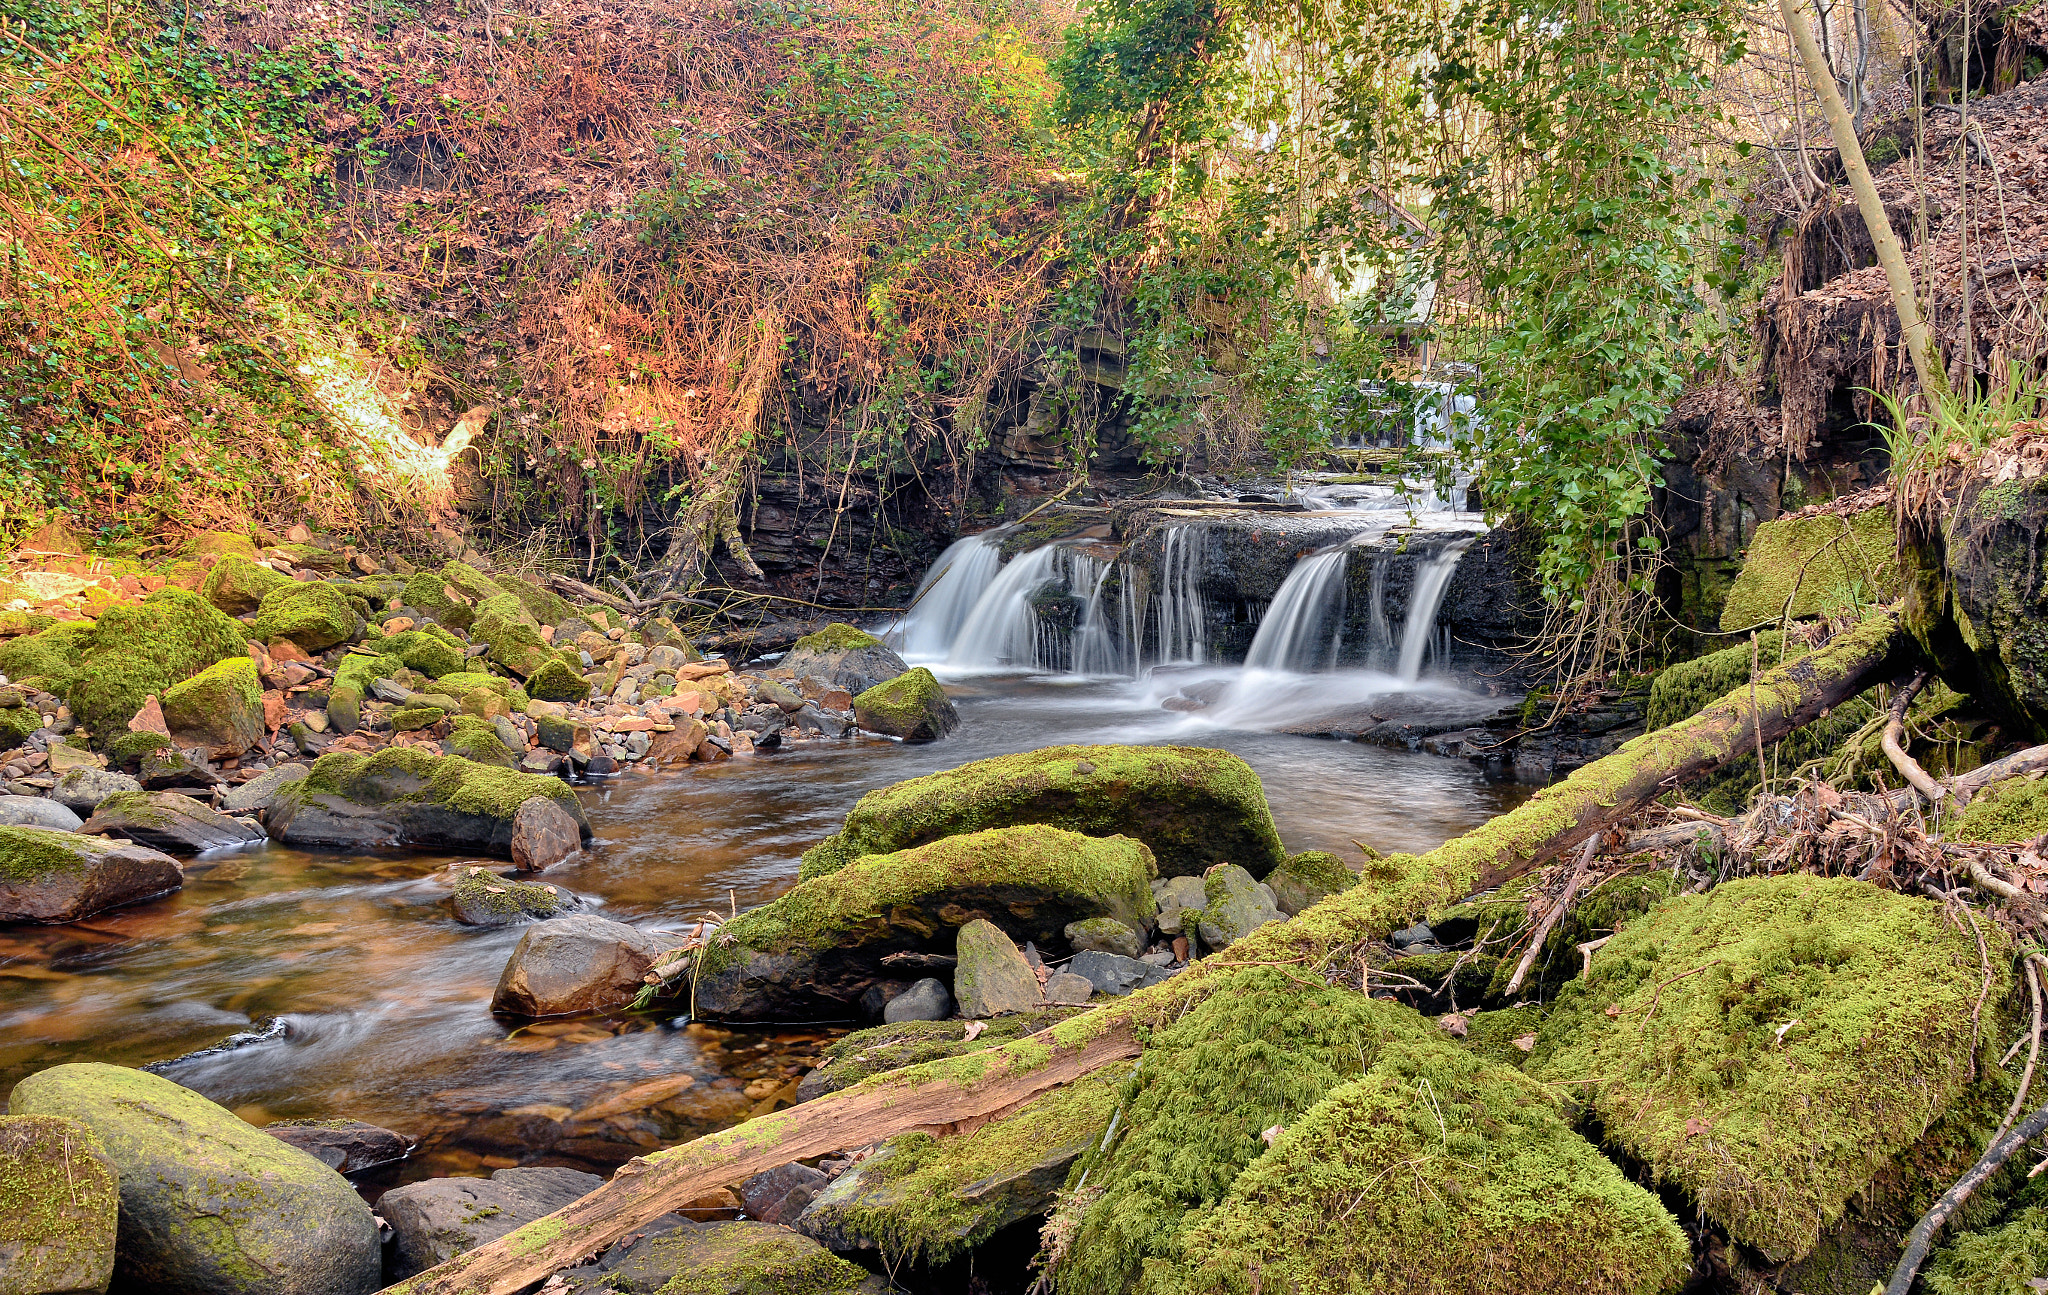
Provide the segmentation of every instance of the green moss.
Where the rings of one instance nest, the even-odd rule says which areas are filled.
[[[1336,1088],[1278,1135],[1272,1149],[1238,1175],[1214,1210],[1193,1212],[1178,1239],[1178,1263],[1147,1266],[1141,1288],[1149,1295],[1250,1295],[1262,1291],[1456,1291],[1466,1295],[1520,1295],[1533,1290],[1567,1290],[1595,1295],[1653,1295],[1678,1288],[1691,1269],[1687,1236],[1653,1195],[1632,1183],[1567,1124],[1554,1097],[1518,1072],[1442,1042],[1388,1046],[1364,1077]]]
[[[478,763],[508,769],[516,768],[520,758],[502,740],[488,723],[469,715],[456,716],[454,728],[444,743],[448,753]]]
[[[791,650],[823,653],[883,646],[882,640],[852,625],[834,622],[823,629],[798,639]]]
[[[1646,727],[1651,730],[1663,728],[1695,714],[1750,679],[1753,651],[1747,640],[1740,644],[1674,665],[1658,673],[1652,682],[1645,714]],[[1770,630],[1758,634],[1754,656],[1759,672],[1779,664],[1782,649],[1785,661],[1798,660],[1812,650],[1796,642],[1788,647],[1780,631]]]
[[[1081,1213],[1076,1241],[1056,1272],[1061,1290],[1122,1291],[1139,1290],[1141,1274],[1182,1261],[1186,1227],[1223,1202],[1238,1174],[1266,1149],[1260,1134],[1273,1125],[1291,1126],[1340,1084],[1360,1078],[1391,1044],[1433,1043],[1440,1032],[1409,1009],[1310,981],[1286,967],[1249,967],[1206,978],[1197,1003],[1153,1032],[1136,1074],[1123,1085],[1121,1133],[1106,1149],[1091,1149],[1074,1167],[1103,1192]]]
[[[500,594],[479,604],[470,631],[473,639],[489,646],[488,659],[523,677],[531,676],[548,661],[562,659],[540,636],[538,624],[512,594]]]
[[[341,589],[324,581],[292,582],[289,586],[277,588],[264,596],[254,623],[254,636],[266,643],[287,639],[310,653],[320,651],[353,638],[362,624],[357,612]]]
[[[291,578],[246,558],[230,554],[220,558],[209,571],[200,588],[201,595],[224,612],[234,615],[256,611],[265,595],[274,590],[294,583]]]
[[[169,738],[161,734],[148,731],[122,733],[106,746],[106,751],[110,764],[121,767],[132,767],[146,756],[171,749],[173,745]]]
[[[556,655],[542,663],[527,680],[527,691],[533,697],[548,701],[567,702],[580,702],[588,700],[592,689],[580,673]]]
[[[557,892],[545,884],[523,882],[501,877],[482,869],[473,869],[458,880],[451,896],[465,908],[510,918],[525,916],[548,918],[561,913],[567,904]]]
[[[409,801],[440,804],[461,812],[509,820],[526,799],[536,795],[549,796],[581,822],[584,816],[572,790],[558,779],[494,768],[456,757],[435,755],[418,747],[393,747],[367,755],[344,752],[331,753],[314,762],[307,777],[282,789],[282,796],[332,795],[369,804]]]
[[[2048,1210],[2030,1207],[2015,1214],[2012,1219],[1994,1230],[1960,1236],[1939,1252],[1925,1274],[1924,1283],[1932,1295],[2037,1295],[2035,1279],[2048,1272]]]
[[[230,532],[207,531],[195,533],[187,538],[180,547],[180,553],[194,559],[202,558],[210,554],[220,558],[234,557],[252,561],[258,556],[258,548],[247,536]]]
[[[42,613],[10,610],[0,611],[0,638],[39,633],[60,623],[55,617]]]
[[[0,881],[15,883],[34,881],[52,874],[80,872],[86,868],[86,857],[114,847],[103,839],[36,827],[0,826]]]
[[[499,573],[490,578],[503,591],[513,594],[533,617],[542,624],[559,626],[563,621],[576,615],[572,606],[564,599],[536,583],[514,575]]]
[[[406,665],[400,658],[384,653],[349,652],[336,667],[335,686],[350,686],[360,691],[367,691],[371,680],[390,677]]]
[[[742,1221],[720,1224],[704,1230],[671,1233],[645,1242],[651,1252],[649,1268],[677,1273],[653,1295],[850,1295],[871,1288],[872,1278],[866,1269],[835,1255],[797,1232],[770,1225]]]
[[[983,1023],[985,1029],[973,1040],[965,1039],[966,1021],[952,1020],[890,1024],[850,1033],[823,1049],[815,1072],[806,1080],[805,1089],[827,1093],[850,1087],[874,1075],[909,1066],[981,1051],[1020,1039],[1087,1010],[1086,1008],[1053,1008],[995,1018]]]
[[[1877,506],[1847,518],[1833,515],[1778,519],[1759,526],[1721,614],[1720,627],[1725,631],[1745,630],[1753,626],[1778,624],[1789,600],[1792,618],[1852,614],[1866,606],[1887,604],[1901,592],[1904,580],[1890,508]]]
[[[423,630],[408,630],[386,637],[377,644],[378,652],[398,658],[407,667],[435,679],[458,673],[466,662],[465,653],[461,648],[450,644],[443,638]]]
[[[1947,921],[1940,906],[1848,880],[1801,876],[1729,882],[1704,895],[1671,899],[1623,928],[1594,960],[1590,979],[1566,982],[1540,1032],[1530,1073],[1582,1093],[1614,1142],[1665,1182],[1686,1192],[1735,1239],[1779,1261],[1804,1255],[1843,1208],[1965,1095],[1979,1072],[1994,1086],[2010,1082],[1994,1060],[1977,1057],[1974,1015],[1984,984],[1976,940]],[[2003,1022],[2011,983],[2001,934],[1985,923],[1995,972],[1980,1037],[1985,1041],[2010,1035]]]
[[[1530,1053],[1516,1044],[1516,1039],[1529,1039],[1537,1032],[1546,1011],[1542,1006],[1524,1006],[1478,1012],[1468,1018],[1465,1045],[1475,1053],[1489,1060],[1520,1068]]]
[[[391,726],[395,732],[411,732],[431,727],[445,717],[447,712],[437,706],[425,706],[407,705],[395,710],[390,715]]]
[[[1973,798],[1947,834],[1952,840],[2000,843],[2016,843],[2030,841],[2048,831],[2048,786],[2040,780],[2020,776],[1989,785]]]
[[[67,622],[57,624],[38,633],[8,640],[0,645],[0,673],[15,681],[40,676],[61,682],[55,690],[62,692],[92,647],[94,622]]]
[[[401,596],[404,605],[432,616],[437,620],[456,629],[466,629],[472,624],[475,614],[472,602],[447,594],[448,583],[439,572],[421,570],[407,578]]]
[[[190,591],[167,587],[148,596],[141,604],[110,606],[93,629],[92,645],[70,687],[66,702],[96,742],[110,741],[127,731],[126,724],[149,699],[221,660],[246,654],[248,639],[245,627]]]
[[[853,709],[861,726],[872,731],[902,737],[941,737],[957,724],[957,715],[936,676],[927,668],[921,666],[862,691],[854,700]]]
[[[104,1290],[112,1271],[119,1201],[118,1176],[92,1129],[74,1120],[51,1116],[23,1115],[0,1117],[0,1255],[8,1256],[4,1290],[16,1292]]]
[[[35,708],[28,706],[16,706],[0,710],[0,751],[11,750],[19,746],[42,725],[42,717]]]
[[[886,853],[960,833],[1023,823],[1044,823],[1089,835],[1125,834],[1150,846],[1164,875],[1198,875],[1214,863],[1236,863],[1262,878],[1286,857],[1256,774],[1238,756],[1202,747],[1056,746],[977,762],[867,793],[854,808],[841,831],[805,853],[799,876],[807,879],[825,875],[864,854]]]

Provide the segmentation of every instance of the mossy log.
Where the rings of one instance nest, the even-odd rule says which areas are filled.
[[[603,1188],[552,1214],[392,1288],[407,1295],[513,1295],[707,1191],[770,1168],[904,1131],[971,1128],[1052,1087],[1140,1053],[1139,1032],[1174,1021],[1245,964],[1319,966],[1408,924],[1431,909],[1529,870],[1623,817],[1673,783],[1754,749],[1758,737],[1773,742],[1898,669],[1910,648],[1894,614],[1873,615],[1817,653],[1763,673],[1687,720],[1642,736],[1486,824],[1422,856],[1381,859],[1364,883],[1313,906],[1291,921],[1269,924],[1231,947],[1227,956],[1196,963],[1181,976],[1002,1047],[877,1075],[858,1085],[631,1162]]]

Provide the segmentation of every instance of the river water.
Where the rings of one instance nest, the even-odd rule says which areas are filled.
[[[163,1072],[253,1120],[356,1117],[421,1139],[415,1157],[382,1177],[389,1182],[524,1163],[570,1164],[598,1171],[785,1102],[814,1052],[845,1023],[744,1030],[624,1014],[517,1028],[490,1015],[490,994],[520,930],[481,931],[454,923],[444,904],[453,856],[312,854],[273,846],[192,861],[181,893],[65,927],[0,929],[0,1092],[47,1065],[84,1059],[138,1065],[178,1058],[278,1019],[284,1028],[246,1046],[183,1060]],[[964,724],[947,741],[914,747],[865,737],[661,775],[632,775],[583,795],[598,841],[581,861],[549,872],[545,880],[600,901],[604,915],[641,925],[677,928],[704,910],[758,905],[791,886],[802,850],[833,830],[863,792],[974,759],[1064,742],[1175,742],[1223,747],[1243,756],[1262,777],[1285,845],[1354,854],[1353,839],[1385,851],[1426,849],[1508,807],[1527,789],[1487,782],[1472,765],[1402,751],[1225,726],[1158,708],[1171,682],[969,677],[951,684]]]

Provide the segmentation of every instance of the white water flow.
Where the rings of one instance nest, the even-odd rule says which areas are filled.
[[[1039,654],[1039,622],[1030,596],[1054,577],[1060,553],[1058,546],[1047,546],[1015,556],[984,588],[957,632],[944,663],[955,670],[1026,669],[1037,666]]]
[[[1339,546],[1298,560],[1283,582],[1261,622],[1245,659],[1246,668],[1310,672],[1334,668],[1341,648],[1346,606],[1345,580],[1349,546]]]
[[[958,634],[1000,568],[999,533],[987,532],[958,540],[946,549],[924,578],[909,610],[884,632],[884,639],[910,662],[947,660]]]
[[[1127,569],[1117,584],[1117,605],[1113,618],[1103,595],[1110,576],[1120,571],[1120,563],[1103,562],[1091,585],[1088,600],[1074,636],[1072,652],[1072,672],[1081,675],[1136,676],[1138,669],[1138,652],[1141,630],[1136,593]]]
[[[1436,617],[1449,582],[1461,557],[1474,541],[1468,538],[1450,543],[1419,565],[1410,594],[1408,613],[1403,629],[1397,675],[1404,682],[1416,682],[1434,634]]]
[[[1198,584],[1208,552],[1208,527],[1198,524],[1170,528],[1165,535],[1158,602],[1157,643],[1159,663],[1206,663],[1208,659],[1207,604]]]

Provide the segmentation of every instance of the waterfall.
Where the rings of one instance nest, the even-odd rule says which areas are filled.
[[[1403,630],[1397,675],[1405,682],[1416,682],[1434,634],[1436,617],[1449,581],[1462,555],[1474,541],[1470,537],[1446,545],[1425,562],[1420,563],[1410,593],[1408,613]]]
[[[883,633],[885,640],[909,661],[945,661],[960,630],[1001,565],[999,546],[1001,533],[992,531],[960,539],[947,548],[922,580],[910,609]]]
[[[1385,586],[1387,574],[1393,555],[1382,552],[1375,557],[1370,577],[1368,658],[1371,665],[1382,668],[1384,656],[1392,647],[1394,642],[1385,607]]]
[[[1052,545],[1024,553],[1011,560],[982,591],[953,640],[945,662],[953,668],[980,669],[1009,667],[1024,668],[1035,665],[1038,657],[1038,621],[1029,597],[1054,574],[1059,550]]]
[[[1199,584],[1208,549],[1208,528],[1198,524],[1172,527],[1165,532],[1158,609],[1157,660],[1162,663],[1207,663],[1208,657],[1207,606]]]
[[[1345,580],[1349,546],[1339,546],[1297,561],[1287,575],[1260,624],[1246,657],[1246,667],[1304,672],[1334,668],[1341,646],[1346,603]]]
[[[1075,674],[1136,676],[1141,628],[1138,616],[1136,593],[1128,572],[1117,563],[1103,562],[1091,585],[1089,596],[1073,640],[1072,669]],[[1117,605],[1114,628],[1102,594],[1111,574],[1121,571],[1123,577],[1117,581]]]

